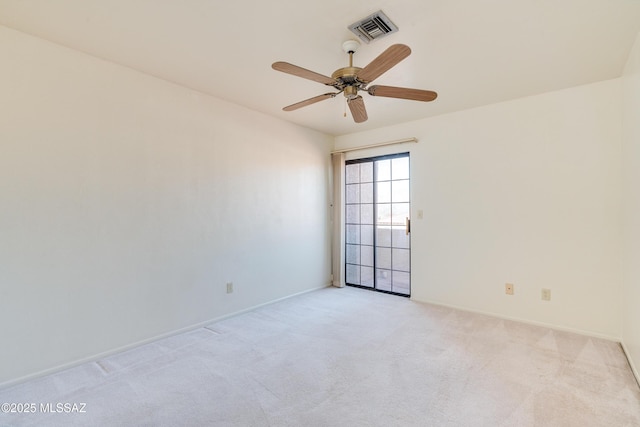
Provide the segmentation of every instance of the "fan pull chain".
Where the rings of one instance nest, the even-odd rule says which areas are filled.
[[[345,97],[344,108],[344,112],[343,117],[345,117],[346,119],[347,115],[346,111],[347,109],[347,100]]]

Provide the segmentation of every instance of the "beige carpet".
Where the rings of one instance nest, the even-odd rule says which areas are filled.
[[[8,414],[0,414],[1,426],[583,426],[640,426],[640,391],[619,345],[612,342],[410,301],[404,298],[351,288],[342,289],[328,288],[283,301],[203,328],[0,391],[0,402],[47,403],[54,409],[57,403],[86,404],[83,413],[51,413]]]

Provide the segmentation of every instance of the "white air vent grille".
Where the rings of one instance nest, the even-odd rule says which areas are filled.
[[[347,27],[362,40],[366,43],[384,36],[398,31],[397,27],[381,10]]]

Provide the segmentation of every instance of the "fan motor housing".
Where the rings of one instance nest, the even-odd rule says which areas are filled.
[[[346,84],[354,83],[356,81],[356,77],[357,73],[361,71],[363,68],[355,67],[345,67],[337,70],[333,73],[331,77],[342,82]]]

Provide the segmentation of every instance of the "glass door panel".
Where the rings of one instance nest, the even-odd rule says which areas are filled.
[[[348,284],[374,288],[374,240],[373,236],[374,222],[374,205],[373,164],[367,163],[347,164],[345,173],[346,187],[345,199],[346,207],[346,279]]]

